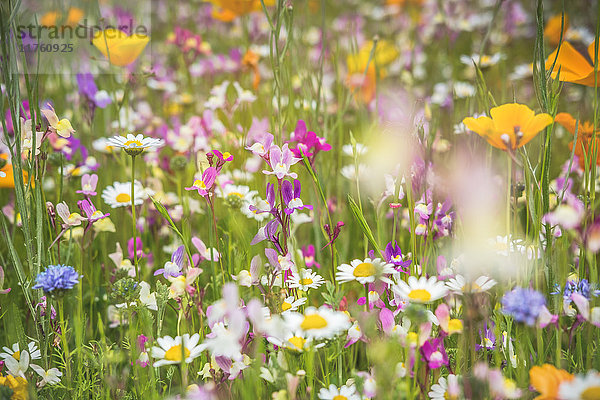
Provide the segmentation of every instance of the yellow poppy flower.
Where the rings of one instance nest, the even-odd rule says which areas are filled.
[[[543,113],[535,115],[534,111],[525,105],[516,103],[509,103],[490,109],[491,118],[486,116],[475,118],[469,117],[464,119],[463,122],[467,128],[485,138],[492,146],[506,151],[510,150],[514,150],[524,145],[530,141],[542,130],[553,122],[552,118],[549,114]]]
[[[581,54],[568,42],[564,41],[561,46],[549,55],[545,65],[546,70],[550,70],[554,64],[552,72],[552,76],[555,80],[560,70],[559,80],[588,86],[594,86],[595,79],[594,72],[594,66],[585,56]],[[592,61],[595,57],[595,45],[593,41],[588,48],[588,55]],[[600,71],[598,71],[597,81],[600,82]]]
[[[118,66],[127,66],[136,60],[142,52],[149,41],[148,35],[138,34],[127,35],[124,31],[110,28],[96,33],[92,42],[94,46],[100,50],[104,56],[108,58],[111,64]]]
[[[10,400],[27,400],[29,397],[27,385],[27,381],[23,378],[19,376],[15,377],[11,375],[7,375],[6,377],[0,375],[0,386],[5,386],[13,390],[13,393]]]

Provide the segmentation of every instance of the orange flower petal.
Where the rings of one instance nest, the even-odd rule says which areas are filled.
[[[552,66],[556,58],[556,62],[552,73],[552,77],[555,78],[560,69],[560,80],[563,81],[573,82],[577,80],[585,78],[591,73],[593,74],[593,68],[585,57],[576,50],[570,43],[565,41],[561,44],[560,48],[558,48],[548,56],[545,67],[548,71]],[[557,51],[559,51],[557,59]]]
[[[115,29],[107,29],[95,34],[93,41],[94,46],[100,50],[104,56],[108,58],[111,64],[119,66],[125,66],[130,64],[136,60],[142,52],[149,41],[149,37],[141,34],[134,34],[129,36],[123,31]]]

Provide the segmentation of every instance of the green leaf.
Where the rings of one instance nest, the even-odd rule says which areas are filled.
[[[376,241],[370,228],[364,217],[363,213],[360,210],[354,199],[348,194],[347,199],[348,197],[348,202],[353,215],[356,220],[359,224],[365,236],[378,252],[381,252],[380,248]]]

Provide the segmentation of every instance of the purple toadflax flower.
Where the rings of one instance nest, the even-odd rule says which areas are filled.
[[[283,199],[286,205],[285,212],[288,215],[292,214],[295,210],[307,209],[312,210],[314,206],[310,205],[304,205],[300,198],[301,188],[301,184],[299,180],[294,180],[293,187],[292,189],[292,183],[286,180],[282,184],[282,193]]]
[[[270,175],[275,175],[280,180],[289,175],[293,179],[297,179],[297,174],[290,171],[291,166],[300,161],[300,159],[295,157],[292,152],[288,147],[288,144],[284,144],[281,148],[276,145],[271,146],[269,153],[269,160],[272,171],[263,170],[263,173]]]
[[[177,277],[182,275],[182,271],[184,256],[184,245],[178,247],[172,255],[171,260],[166,262],[164,265],[164,267],[159,269],[154,272],[154,276],[162,274],[164,278],[173,277]]]
[[[404,273],[409,273],[409,268],[412,262],[411,260],[403,260],[403,256],[402,252],[400,248],[395,241],[393,242],[389,242],[386,247],[383,254],[385,261],[392,264],[397,268],[395,269]]]

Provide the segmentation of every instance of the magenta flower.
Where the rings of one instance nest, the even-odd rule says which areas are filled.
[[[213,167],[208,167],[203,173],[201,179],[196,179],[191,187],[185,187],[186,190],[197,190],[200,195],[204,197],[208,196],[209,192],[215,181],[217,174],[217,170]]]
[[[315,268],[319,268],[322,266],[316,261],[315,256],[315,249],[314,245],[310,244],[310,245],[301,247],[301,250],[305,265],[308,268],[317,267]]]
[[[289,143],[297,142],[297,147],[291,150],[296,157],[301,158],[303,153],[307,158],[313,157],[320,151],[327,151],[331,150],[331,145],[327,144],[324,138],[318,136],[312,131],[308,131],[305,122],[302,120],[298,120],[295,130],[291,135]]]
[[[283,199],[286,205],[285,212],[288,215],[292,214],[295,210],[307,209],[312,210],[314,206],[308,205],[304,205],[300,198],[301,190],[301,184],[299,180],[294,180],[293,187],[292,189],[292,183],[286,180],[282,184],[282,193]]]
[[[272,146],[269,152],[270,165],[273,171],[262,170],[264,174],[271,175],[275,175],[280,180],[289,175],[292,179],[297,179],[297,174],[290,171],[291,166],[300,161],[300,159],[295,157],[291,150],[288,149],[288,144],[284,144],[281,148],[276,145]]]
[[[90,175],[88,174],[83,174],[81,181],[82,189],[75,192],[87,196],[94,196],[98,193],[95,192],[98,180],[98,176],[95,174]]]
[[[443,339],[441,338],[428,339],[421,347],[420,352],[423,357],[423,361],[427,362],[428,369],[435,369],[439,368],[443,365],[448,366],[449,364],[449,360],[443,344]]]

